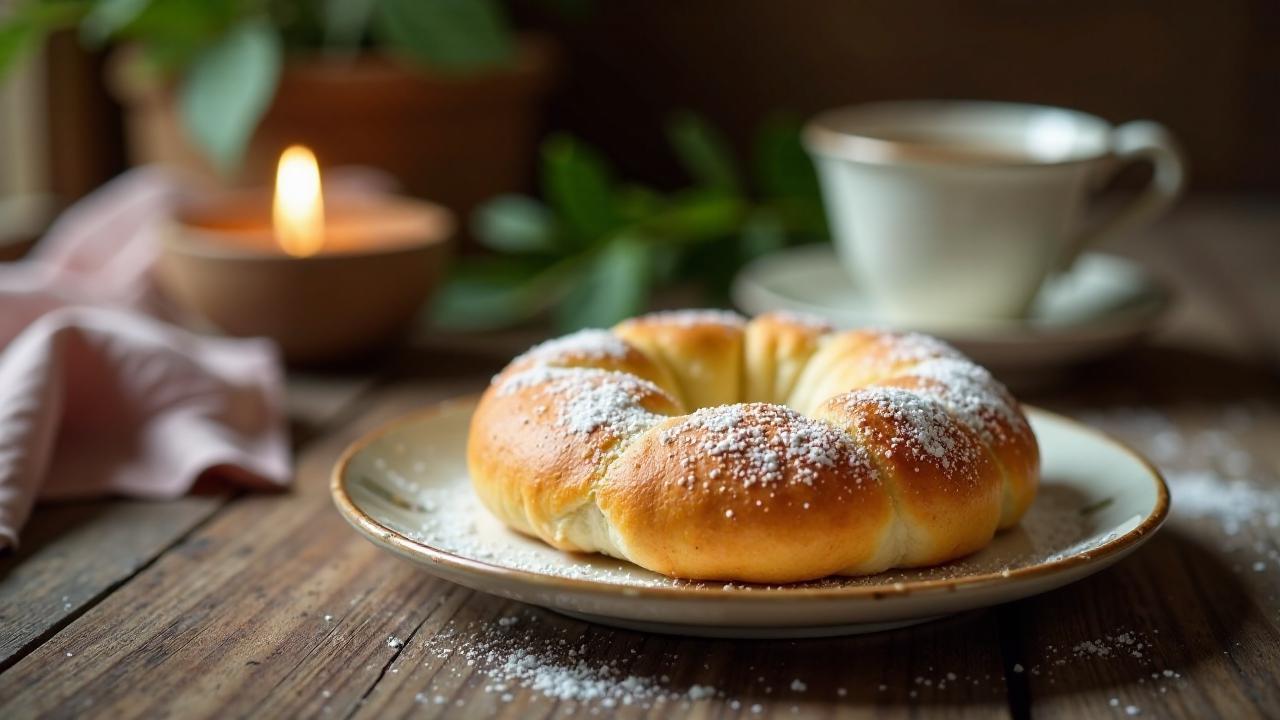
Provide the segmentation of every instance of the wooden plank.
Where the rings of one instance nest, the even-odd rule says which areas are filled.
[[[1178,247],[1185,264],[1192,269],[1196,280],[1216,296],[1227,311],[1227,318],[1250,343],[1253,352],[1268,363],[1275,374],[1280,375],[1280,197],[1228,201],[1204,200],[1194,203],[1183,216],[1178,231],[1187,238]]]
[[[300,447],[318,436],[328,425],[343,418],[345,412],[358,407],[357,400],[377,383],[375,376],[365,373],[346,373],[342,374],[290,371],[286,379],[287,389],[285,401],[287,415],[291,421],[294,447]]]
[[[1221,234],[1215,227],[1217,213],[1239,217],[1236,223],[1247,222],[1249,215],[1238,210],[1239,206],[1232,204],[1235,212],[1215,210],[1219,205],[1210,202],[1188,202],[1178,207],[1166,218],[1140,234],[1116,239],[1102,250],[1134,259],[1174,290],[1174,303],[1171,311],[1161,324],[1154,338],[1162,344],[1193,347],[1245,356],[1255,351],[1256,347],[1237,325],[1234,310],[1212,286],[1204,282],[1204,269],[1186,262],[1187,249],[1203,245],[1215,247]]]
[[[37,506],[23,533],[18,551],[0,559],[0,671],[4,670],[142,569],[221,509],[235,494],[230,491],[183,498],[167,503],[119,500]],[[370,385],[370,379],[353,376],[347,377],[302,376],[288,383],[287,403],[294,426],[294,444],[304,444],[327,420],[335,417]]]
[[[26,527],[19,550],[0,561],[0,670],[4,669],[146,565],[162,551],[209,516],[226,501],[225,495],[184,498],[170,503],[119,500],[55,505],[38,509]]]

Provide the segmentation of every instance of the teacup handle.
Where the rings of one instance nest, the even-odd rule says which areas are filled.
[[[1062,267],[1068,269],[1082,251],[1108,238],[1125,234],[1151,223],[1166,211],[1183,191],[1186,176],[1183,155],[1171,133],[1162,125],[1152,121],[1140,120],[1126,123],[1113,130],[1111,139],[1112,151],[1116,158],[1113,174],[1130,163],[1142,161],[1150,162],[1153,167],[1153,175],[1147,187],[1125,207],[1097,226],[1079,235],[1068,247]]]

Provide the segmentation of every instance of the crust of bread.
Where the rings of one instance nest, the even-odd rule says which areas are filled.
[[[694,416],[668,419],[627,448],[596,487],[596,500],[605,518],[625,541],[625,555],[641,566],[667,575],[688,578],[747,578],[756,582],[789,582],[798,577],[816,578],[852,569],[873,573],[889,565],[877,555],[895,520],[889,494],[860,447],[830,427],[822,463],[795,460],[780,463],[776,472],[761,472],[760,457],[785,454],[791,439],[818,424],[778,405],[750,404],[739,407],[748,421],[753,444],[722,453],[707,450],[720,439]]]
[[[891,494],[899,527],[895,567],[913,567],[933,565],[966,555],[986,546],[995,534],[1001,509],[1001,479],[998,468],[976,435],[952,416],[940,403],[902,389],[878,387],[844,393],[828,400],[814,415],[848,431],[873,457],[881,479]]]
[[[608,549],[595,547],[573,532],[573,516],[594,497],[594,487],[607,468],[633,438],[604,425],[577,434],[561,424],[555,405],[563,400],[552,389],[554,381],[520,383],[520,372],[506,377],[514,382],[492,384],[482,397],[472,418],[468,440],[468,463],[475,490],[486,507],[515,530],[538,537],[559,549],[592,552]],[[635,381],[636,392],[630,393],[638,409],[651,414],[653,423],[680,412],[680,407],[670,395],[648,381]],[[617,373],[596,369],[588,378],[573,381],[595,389],[618,382]]]
[[[613,332],[670,370],[676,385],[676,395],[687,408],[707,407],[737,402],[742,378],[744,322],[730,314],[708,312],[683,315],[678,313],[656,313],[625,321],[614,328]]]
[[[801,374],[818,348],[821,340],[833,330],[828,324],[785,313],[760,315],[747,325],[744,334],[744,350],[743,387],[740,402],[785,403],[792,393]]]

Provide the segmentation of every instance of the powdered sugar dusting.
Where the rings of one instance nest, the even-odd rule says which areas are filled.
[[[541,363],[554,364],[567,358],[579,358],[589,360],[621,360],[626,358],[631,351],[631,347],[623,340],[606,329],[584,329],[576,332],[546,341],[534,346],[513,361],[513,365],[531,361]]]
[[[833,330],[834,326],[830,322],[825,319],[815,315],[790,311],[776,311],[769,314],[770,316],[779,320],[787,323],[805,327],[810,329],[824,332]]]
[[[691,327],[705,325],[716,325],[732,327],[743,327],[746,323],[746,318],[736,312],[712,309],[685,309],[653,312],[636,319],[641,322],[656,322],[673,326],[684,327]]]
[[[1239,403],[1211,415],[1195,407],[1183,408],[1187,414],[1201,414],[1204,418],[1201,428],[1182,430],[1169,415],[1151,408],[1121,407],[1085,415],[1083,419],[1134,443],[1160,466],[1171,491],[1171,521],[1183,524],[1183,531],[1206,534],[1205,542],[1229,556],[1232,569],[1245,576],[1280,568],[1280,552],[1270,537],[1280,526],[1280,479],[1263,465],[1255,462],[1241,440],[1251,435],[1268,442],[1267,427],[1257,421],[1258,414],[1275,411]]]
[[[750,403],[721,406],[701,409],[661,432],[659,439],[663,445],[672,446],[689,458],[702,454],[723,459],[723,463],[712,471],[717,480],[721,478],[742,487],[787,482],[812,485],[822,469],[846,468],[854,484],[876,479],[875,472],[864,450],[842,431],[826,423],[806,417],[786,407],[762,403]]]
[[[611,717],[627,708],[661,716],[687,713],[698,703],[708,703],[693,714],[759,716],[768,709],[774,714],[799,713],[798,700],[833,705],[849,698],[868,699],[892,689],[878,673],[850,677],[835,687],[798,647],[779,644],[764,663],[757,665],[747,656],[739,657],[728,674],[694,660],[704,657],[695,645],[619,635],[600,636],[587,627],[534,608],[514,609],[494,623],[482,603],[473,613],[465,608],[407,647],[406,654],[421,659],[430,683],[414,695],[420,705],[464,705],[463,699],[452,699],[461,683],[474,681],[484,694],[503,703],[520,702],[523,714],[555,715],[556,703],[567,703],[564,713]],[[1102,664],[1120,663],[1138,675],[1136,683],[1162,694],[1184,686],[1184,674],[1159,662],[1159,629],[1147,632],[1117,627],[1078,642],[1047,646],[1041,653],[1010,664],[1007,671],[1053,685],[1061,678],[1071,682],[1081,671]],[[937,703],[971,696],[977,686],[1001,691],[1007,679],[988,667],[919,665],[916,673],[903,679],[906,688],[893,688],[912,700]],[[1137,707],[1108,694],[1099,695],[1101,707],[1136,715]],[[468,702],[486,703],[483,695]],[[690,682],[690,674],[703,682]]]
[[[970,475],[978,456],[978,448],[957,431],[955,422],[942,404],[937,401],[914,392],[893,387],[873,387],[847,393],[840,398],[850,412],[858,413],[859,407],[869,405],[875,408],[878,415],[890,419],[896,430],[895,436],[876,438],[889,444],[889,455],[899,452],[908,452],[913,459],[931,461],[947,470],[958,470],[960,475]],[[859,430],[878,436],[881,432],[866,415],[859,413]]]
[[[893,362],[903,364],[915,363],[936,358],[953,358],[964,359],[963,355],[951,345],[935,337],[915,332],[895,333],[890,336],[888,357]]]
[[[437,678],[451,685],[449,676],[468,677],[477,672],[483,681],[483,690],[505,703],[514,701],[517,691],[538,700],[588,704],[593,715],[627,706],[650,709],[668,704],[694,702],[724,697],[724,693],[713,686],[696,684],[677,686],[668,676],[633,672],[628,669],[640,659],[637,649],[601,660],[601,652],[585,641],[573,625],[545,619],[542,612],[527,610],[501,619],[498,625],[475,621],[460,623],[450,619],[438,632],[423,640],[428,665],[441,664]],[[443,704],[448,699],[433,686],[417,693],[418,703]]]
[[[1012,396],[987,370],[967,360],[955,358],[934,358],[915,365],[906,375],[934,381],[916,391],[935,398],[988,444],[1005,437],[1007,426],[1022,434],[1030,432],[1026,420],[1016,409]]]
[[[1280,529],[1280,491],[1261,487],[1251,480],[1243,478],[1224,478],[1209,470],[1184,470],[1167,473],[1174,498],[1174,512],[1184,517],[1215,520],[1225,536],[1234,537],[1249,529]]]
[[[498,394],[505,396],[535,387],[552,401],[547,406],[557,413],[556,424],[573,433],[588,434],[600,429],[615,437],[625,438],[649,428],[663,417],[646,409],[641,403],[645,397],[666,396],[665,392],[652,383],[630,374],[589,368],[562,368],[538,366],[498,380]]]

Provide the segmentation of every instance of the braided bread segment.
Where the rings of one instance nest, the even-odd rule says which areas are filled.
[[[615,334],[670,370],[675,380],[677,397],[690,409],[734,403],[738,401],[742,374],[742,348],[745,319],[735,313],[716,311],[656,312],[622,322],[612,330]]]
[[[1035,498],[1038,487],[1040,458],[1036,439],[1016,400],[987,370],[969,361],[953,358],[937,358],[920,363],[881,383],[886,386],[900,387],[937,401],[978,437],[999,469],[1002,481],[1000,529],[1016,525]]]
[[[739,401],[785,404],[791,396],[798,380],[824,338],[834,329],[826,322],[788,313],[772,313],[754,318],[745,328],[743,344],[744,358],[743,388]]]
[[[810,414],[829,398],[856,388],[864,387],[894,375],[903,369],[933,358],[964,358],[954,348],[934,338],[916,333],[895,333],[873,330],[856,330],[826,334],[821,338],[820,347],[806,365],[793,391],[783,402],[805,414]]]
[[[671,394],[673,398],[679,398],[678,387],[674,376],[666,365],[658,362],[611,331],[602,329],[585,329],[538,344],[513,359],[503,371],[500,377],[508,377],[514,373],[540,366],[564,368],[584,368],[606,370],[630,374],[651,382]]]
[[[777,404],[734,404],[701,409],[688,416],[668,419],[642,434],[609,469],[596,488],[596,500],[606,520],[625,541],[626,558],[649,569],[677,577],[745,579],[757,582],[789,582],[798,577],[821,577],[853,568],[862,573],[886,569],[892,560],[882,550],[895,522],[891,501],[864,449],[843,432]]]
[[[984,547],[994,537],[1001,508],[1002,477],[979,438],[954,418],[942,404],[930,398],[897,388],[875,387],[846,392],[825,402],[814,415],[845,430],[868,452],[893,499],[898,535],[893,566],[910,567],[933,565],[966,555]]]
[[[593,488],[610,463],[641,432],[682,409],[662,388],[633,375],[602,369],[536,366],[499,375],[482,397],[472,421],[468,442],[468,460],[474,487],[485,506],[516,530],[535,536],[560,549],[592,552],[608,550],[598,546],[592,530],[575,527],[580,509],[593,505]]]

